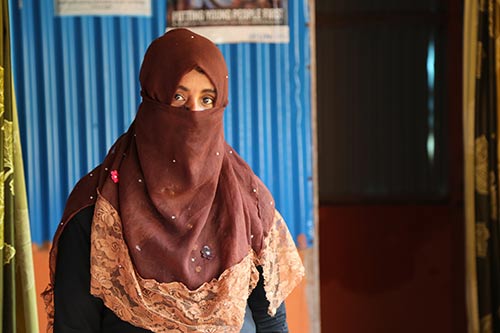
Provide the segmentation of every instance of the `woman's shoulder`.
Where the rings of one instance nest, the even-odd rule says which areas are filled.
[[[83,237],[90,241],[91,228],[95,205],[91,205],[84,208],[77,212],[71,219],[67,221],[65,226],[61,233],[60,237],[68,238],[72,238],[74,236]]]
[[[83,228],[90,230],[93,217],[95,208],[95,205],[92,205],[85,207],[79,211],[70,219],[69,223],[77,224],[81,226]]]

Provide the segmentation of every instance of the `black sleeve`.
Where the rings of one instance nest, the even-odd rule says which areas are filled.
[[[113,333],[117,332],[136,333],[147,333],[151,331],[142,328],[136,327],[118,318],[111,310],[104,306],[102,300],[90,294],[90,237],[94,206],[82,210],[68,223],[59,240],[54,289],[55,312],[54,325],[54,333],[71,333],[75,332],[92,333]]]
[[[54,288],[55,317],[54,322],[54,333],[71,333],[75,332],[86,333],[100,332],[102,313],[104,306],[101,300],[90,294],[90,232],[93,210],[93,206],[81,211],[69,222],[59,239]]]
[[[286,320],[286,311],[284,301],[277,309],[275,316],[270,316],[267,311],[269,304],[265,294],[263,276],[261,267],[258,267],[260,275],[259,282],[251,294],[248,300],[248,304],[252,311],[252,315],[256,325],[257,333],[288,333],[288,326]]]

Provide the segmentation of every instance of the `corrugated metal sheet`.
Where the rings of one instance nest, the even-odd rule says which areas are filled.
[[[53,1],[24,0],[20,2],[12,0],[12,22],[15,77],[26,171],[33,240],[38,243],[51,239],[61,215],[67,195],[79,178],[100,162],[112,143],[130,125],[140,101],[138,78],[138,72],[144,51],[151,40],[162,34],[165,28],[165,1],[153,1],[153,17],[54,17]],[[225,132],[227,140],[246,160],[274,194],[277,206],[285,218],[294,237],[304,234],[310,246],[313,235],[312,149],[309,56],[310,52],[309,30],[307,24],[309,15],[307,0],[289,2],[289,17],[291,40],[290,44],[237,44],[220,46],[228,63],[230,74],[230,104],[225,115]]]

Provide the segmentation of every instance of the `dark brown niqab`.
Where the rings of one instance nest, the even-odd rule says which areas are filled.
[[[101,165],[81,180],[69,198],[63,219],[63,225],[81,209],[94,203],[97,196],[101,195],[116,209],[122,221],[124,237],[135,268],[141,277],[164,282],[181,282],[192,290],[220,275],[225,270],[241,261],[252,249],[258,254],[274,217],[273,200],[269,192],[248,166],[225,141],[223,133],[223,110],[227,104],[228,84],[227,68],[222,54],[212,42],[185,29],[178,29],[167,33],[154,41],[147,50],[141,69],[140,78],[143,99],[135,120],[126,134],[119,138]],[[213,83],[217,93],[214,108],[203,112],[191,112],[182,107],[169,106],[181,76],[196,68],[201,69]],[[55,250],[50,256],[55,268]]]

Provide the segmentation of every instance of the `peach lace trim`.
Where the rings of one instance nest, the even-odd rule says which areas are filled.
[[[102,299],[105,305],[113,311],[119,318],[136,326],[145,328],[154,332],[176,332],[180,333],[195,332],[216,333],[220,332],[235,333],[239,332],[243,323],[248,296],[257,283],[259,276],[256,266],[261,265],[263,269],[265,292],[270,304],[267,312],[273,316],[279,306],[303,277],[304,269],[292,238],[280,214],[276,211],[274,221],[268,235],[264,240],[264,246],[258,257],[252,249],[241,262],[223,272],[219,278],[205,283],[196,290],[191,291],[183,284],[178,282],[160,283],[152,279],[144,279],[135,271],[129,255],[127,246],[123,238],[121,222],[118,213],[107,200],[99,196],[96,203],[91,236],[91,294]],[[53,318],[53,291],[51,287],[44,295],[49,318]],[[52,332],[53,327],[49,324],[48,332]]]
[[[258,272],[253,263],[253,253],[249,254],[239,263],[223,272],[219,278],[205,283],[193,292],[180,282],[160,283],[153,279],[143,279],[135,270],[128,252],[127,246],[123,238],[120,218],[116,210],[100,195],[96,203],[91,236],[91,294],[102,299],[107,307],[123,320],[136,326],[145,328],[155,332],[239,332],[243,322],[246,303],[250,292],[255,286],[258,280]]]
[[[55,308],[54,310],[54,292],[53,287],[50,283],[41,294],[41,296],[44,302],[45,308],[45,310],[47,314],[47,327],[46,332],[48,333],[52,333],[53,331],[54,319]]]
[[[264,288],[266,293],[266,297],[270,302],[268,313],[274,317],[276,310],[302,279],[305,275],[305,271],[301,260],[292,237],[283,219],[277,210],[275,210],[274,222],[267,236],[264,240],[264,246],[256,264],[262,266],[264,279]]]

